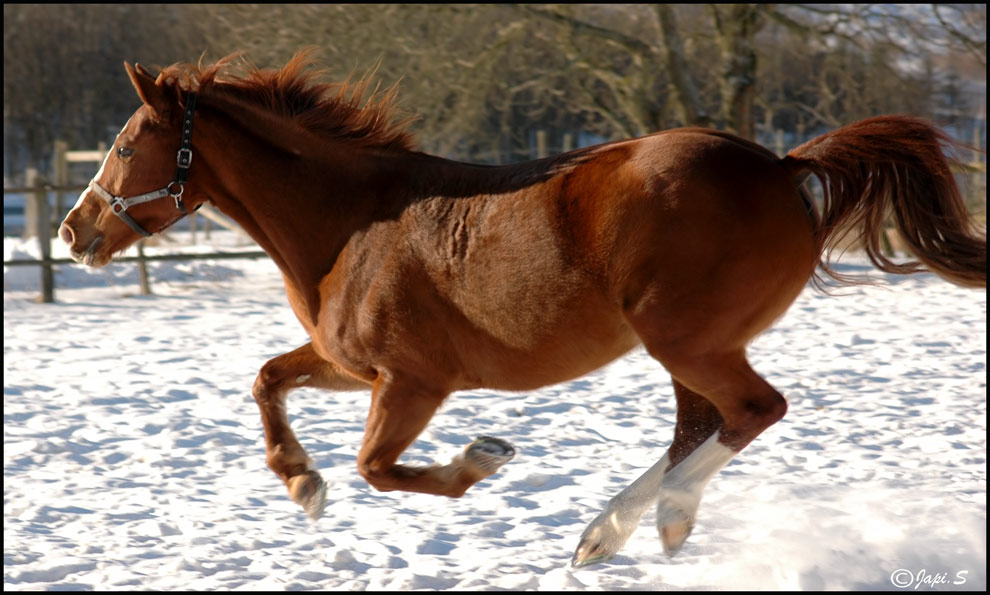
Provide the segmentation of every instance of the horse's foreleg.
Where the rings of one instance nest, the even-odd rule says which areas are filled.
[[[446,395],[443,390],[430,390],[417,383],[380,379],[375,385],[363,443],[357,458],[359,472],[375,488],[382,491],[396,490],[459,497],[473,484],[496,472],[499,467],[514,456],[514,448],[506,442],[492,437],[479,437],[448,464],[420,467],[396,464],[398,457],[416,438],[426,426]]]
[[[333,364],[317,356],[310,343],[295,350],[272,359],[263,366],[254,384],[253,395],[259,407],[266,438],[267,464],[284,482],[293,500],[302,506],[312,519],[319,518],[322,514],[326,498],[326,485],[289,426],[286,407],[286,396],[290,390],[301,387],[312,387],[336,390],[352,390],[367,389],[369,385],[344,373]]]
[[[717,430],[722,423],[721,416],[711,403],[673,379],[677,405],[677,418],[673,441],[669,451],[652,467],[632,484],[610,500],[605,508],[584,532],[571,564],[578,567],[608,560],[618,553],[638,526],[640,520],[646,509],[657,502],[664,474],[669,468],[678,464]]]

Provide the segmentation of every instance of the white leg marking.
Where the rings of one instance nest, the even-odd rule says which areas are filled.
[[[615,555],[623,546],[638,526],[640,519],[649,505],[656,502],[665,470],[669,464],[669,455],[665,454],[660,460],[630,485],[610,500],[603,511],[591,522],[582,535],[580,542],[571,564],[581,566],[608,559]]]
[[[660,487],[657,512],[657,526],[665,551],[670,555],[676,553],[693,528],[696,513],[701,501],[702,492],[713,476],[732,460],[737,452],[717,441],[721,432],[716,432],[697,448],[686,458],[664,475]]]

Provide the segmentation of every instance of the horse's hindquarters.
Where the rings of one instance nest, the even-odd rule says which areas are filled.
[[[688,355],[739,350],[786,311],[810,278],[817,261],[812,224],[799,193],[774,154],[753,148],[743,141],[695,131],[679,136],[674,133],[649,138],[657,147],[644,146],[637,157],[648,191],[627,203],[616,228],[610,276],[616,296],[623,303],[628,318],[646,345],[664,345]],[[665,153],[677,153],[676,159],[662,159]],[[653,162],[646,157],[653,153],[660,154]]]

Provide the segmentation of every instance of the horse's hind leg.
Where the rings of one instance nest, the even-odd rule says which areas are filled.
[[[289,426],[286,407],[286,396],[290,390],[301,387],[312,387],[336,390],[352,390],[367,389],[369,385],[345,374],[332,364],[315,353],[309,342],[300,348],[272,359],[263,366],[254,384],[253,395],[259,407],[266,437],[267,464],[284,482],[293,500],[302,506],[310,517],[316,519],[322,515],[326,498],[326,486],[310,459]]]
[[[659,461],[632,484],[610,500],[605,508],[584,532],[571,564],[578,567],[609,560],[620,550],[638,526],[640,519],[647,508],[657,503],[664,474],[669,468],[678,464],[715,432],[722,424],[722,417],[710,402],[687,388],[676,379],[672,379],[677,402],[677,417],[673,441],[669,450]]]
[[[654,354],[683,385],[712,403],[723,420],[721,427],[713,433],[679,462],[669,468],[662,479],[657,511],[657,528],[665,551],[670,555],[676,553],[692,530],[702,491],[714,475],[748,444],[767,428],[781,419],[786,412],[787,406],[783,396],[752,370],[745,358],[744,351],[672,360],[660,354]]]

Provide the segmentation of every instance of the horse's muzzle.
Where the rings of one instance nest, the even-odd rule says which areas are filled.
[[[69,252],[72,259],[77,262],[90,266],[100,267],[105,265],[107,262],[100,262],[96,257],[96,251],[102,243],[104,238],[102,235],[98,235],[88,242],[85,246],[81,246],[77,240],[76,234],[72,227],[63,222],[59,229],[59,236],[62,241],[69,246]]]

